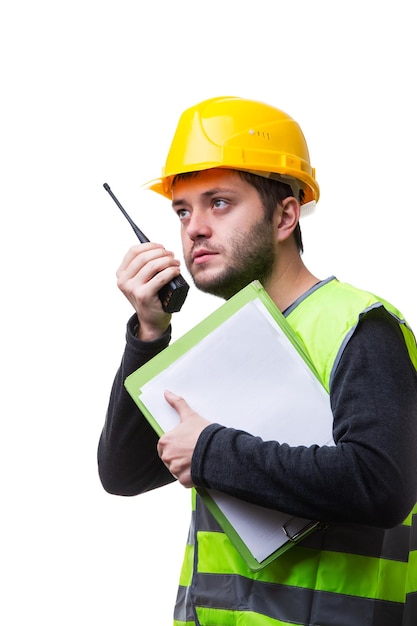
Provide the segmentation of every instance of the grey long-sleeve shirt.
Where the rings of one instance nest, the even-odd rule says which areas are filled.
[[[332,382],[330,397],[333,414],[335,447],[290,447],[284,442],[266,442],[247,433],[215,424],[209,425],[200,435],[192,460],[192,477],[196,486],[214,488],[258,504],[309,519],[366,524],[388,528],[402,522],[417,499],[417,374],[410,360],[399,326],[383,308],[368,313],[359,324],[341,359]],[[122,495],[135,495],[166,484],[175,480],[158,457],[156,448],[158,437],[122,385],[126,377],[169,344],[170,331],[156,341],[144,344],[134,336],[134,326],[137,322],[135,315],[128,323],[126,348],[112,388],[106,420],[100,439],[98,454],[100,478],[105,489],[111,493]]]

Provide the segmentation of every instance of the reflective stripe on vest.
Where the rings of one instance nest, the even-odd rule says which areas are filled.
[[[317,531],[260,571],[254,572],[250,570],[193,489],[192,519],[174,615],[174,626],[308,626],[417,626],[417,504],[402,525],[386,530],[356,525],[332,525],[325,531]],[[399,311],[384,301],[333,279],[314,289],[290,310],[287,318],[304,342],[325,385],[329,388],[334,367],[362,315],[374,307],[383,305],[400,323],[413,364],[417,365],[417,352],[414,338]]]

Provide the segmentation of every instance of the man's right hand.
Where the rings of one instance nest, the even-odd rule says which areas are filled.
[[[168,251],[161,245],[150,242],[133,246],[126,255],[116,273],[118,287],[126,297],[135,309],[139,321],[138,338],[145,341],[150,341],[158,338],[167,330],[171,319],[171,314],[164,312],[157,292],[166,284],[180,274],[180,262],[174,258],[173,253]]]

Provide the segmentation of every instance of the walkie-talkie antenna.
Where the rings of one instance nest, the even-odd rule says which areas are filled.
[[[103,186],[110,195],[125,217],[131,226],[141,243],[149,242],[149,240],[134,222],[119,201],[112,191],[110,187],[107,183],[104,183]]]
[[[181,308],[186,298],[190,286],[180,274],[179,276],[172,280],[159,290],[158,295],[161,301],[164,311],[169,313],[178,312]],[[141,243],[145,243],[150,241],[142,231],[141,231],[128,214],[112,191],[110,187],[107,183],[103,183],[103,188],[107,191],[121,211],[131,226],[135,233]]]

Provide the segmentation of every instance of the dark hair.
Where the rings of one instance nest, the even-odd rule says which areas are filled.
[[[268,219],[272,220],[277,204],[281,204],[286,197],[295,196],[290,185],[274,179],[256,175],[246,171],[240,170],[235,170],[240,174],[241,178],[254,187],[258,192],[262,201]],[[299,222],[298,222],[293,232],[296,244],[300,254],[304,252],[301,230]],[[301,189],[300,194],[299,201],[302,202],[304,198],[304,193]]]
[[[290,196],[294,196],[291,186],[283,182],[257,175],[247,171],[239,170],[232,170],[237,172],[241,177],[244,180],[255,188],[259,194],[265,210],[267,219],[271,221],[275,212],[277,204],[281,204],[284,199]],[[300,254],[304,252],[300,225],[298,222],[293,232],[296,244]],[[178,180],[186,179],[198,175],[201,171],[195,171],[191,172],[178,174],[173,178],[172,185]],[[300,190],[298,201],[302,202],[304,197],[304,191]]]

